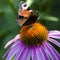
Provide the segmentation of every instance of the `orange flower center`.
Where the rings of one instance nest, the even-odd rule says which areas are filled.
[[[42,24],[38,23],[34,23],[28,26],[23,26],[20,32],[21,36],[21,40],[27,45],[30,46],[43,44],[42,43],[47,40],[48,35],[48,31],[47,30]]]

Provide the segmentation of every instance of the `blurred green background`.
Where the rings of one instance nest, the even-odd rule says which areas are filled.
[[[2,60],[2,57],[4,53],[5,53],[8,48],[6,49],[4,49],[5,44],[17,34],[18,34],[21,27],[17,24],[16,19],[18,12],[18,3],[21,1],[27,1],[28,5],[30,5],[33,10],[38,10],[39,12],[39,18],[40,18],[39,22],[46,26],[48,30],[60,30],[60,0],[0,0],[0,60]],[[58,47],[57,51],[58,49],[58,52],[60,52]],[[58,41],[60,42],[59,39]]]

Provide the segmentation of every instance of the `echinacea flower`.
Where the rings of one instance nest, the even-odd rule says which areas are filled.
[[[9,41],[5,46],[6,49],[9,45],[13,44],[12,45],[4,55],[3,58],[7,60],[12,60],[13,57],[14,59],[15,60],[60,60],[60,55],[57,51],[51,44],[51,43],[54,44],[60,48],[60,43],[55,39],[60,39],[60,31],[55,30],[49,31],[45,28],[46,27],[39,23],[34,23],[28,26],[23,26],[20,32],[20,34],[17,34],[16,37]]]

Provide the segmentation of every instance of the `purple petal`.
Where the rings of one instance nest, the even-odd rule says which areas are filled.
[[[30,54],[30,48],[26,47],[22,52],[20,55],[17,60],[28,60],[26,59],[28,56],[27,57],[29,51]],[[30,58],[28,58],[28,59],[29,59]]]
[[[56,50],[51,44],[47,43],[46,45],[52,49],[56,55],[58,59],[59,60],[60,59],[60,55]]]
[[[53,60],[58,60],[58,59],[55,54],[53,50],[48,46],[47,47],[47,43],[45,43],[44,46],[46,51],[51,58]]]
[[[12,44],[13,43],[19,40],[20,38],[20,34],[17,34],[12,40],[8,41],[4,48],[6,48]]]
[[[19,44],[19,45],[22,44],[20,40],[16,41],[18,42],[12,43],[14,44],[10,47],[12,48]]]
[[[16,52],[15,60],[19,60],[20,55],[21,55],[25,48],[24,46],[22,49],[21,47],[21,49],[17,54]]]
[[[14,41],[13,39],[8,42],[7,43],[4,48],[6,48],[11,45]]]
[[[30,48],[27,47],[26,51],[25,49],[24,52],[22,54],[20,59],[23,60],[30,60],[31,54],[30,56],[31,53]],[[29,55],[29,56],[28,57],[28,55]]]
[[[32,60],[49,60],[48,56],[47,55],[42,46],[35,46],[34,48],[33,46],[32,53]]]
[[[26,60],[30,60],[31,56],[31,48],[30,48],[27,54]]]
[[[42,53],[43,59],[44,60],[49,60],[49,57],[46,53],[43,46],[40,47],[42,48],[40,48]]]
[[[58,39],[60,39],[60,36],[58,35],[51,36],[53,35],[49,36],[50,37]]]
[[[36,54],[35,47],[33,47],[32,50],[32,60],[37,60],[37,55]]]
[[[48,38],[48,42],[49,41],[53,43],[59,47],[60,47],[60,43],[55,40],[51,38]]]
[[[8,51],[3,55],[3,59],[5,59],[10,51],[11,49],[12,48],[8,49]]]
[[[54,32],[49,32],[48,36],[53,38],[60,39],[60,31],[52,31]]]
[[[49,34],[60,33],[60,31],[54,30],[50,31],[49,30]]]
[[[37,59],[38,60],[43,60],[42,52],[41,51],[41,47],[36,46],[35,48]]]
[[[20,41],[17,41],[17,42],[13,44],[3,56],[3,59],[6,58],[9,53],[13,47],[17,46],[16,45],[20,43]]]
[[[18,44],[13,47],[12,48],[7,57],[6,60],[11,60],[18,51],[20,51],[21,44]]]

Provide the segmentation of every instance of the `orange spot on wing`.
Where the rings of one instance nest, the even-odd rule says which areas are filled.
[[[31,14],[32,13],[27,10],[22,10],[20,13],[21,16],[28,17],[31,15]]]
[[[20,20],[20,23],[23,23],[27,20]]]

